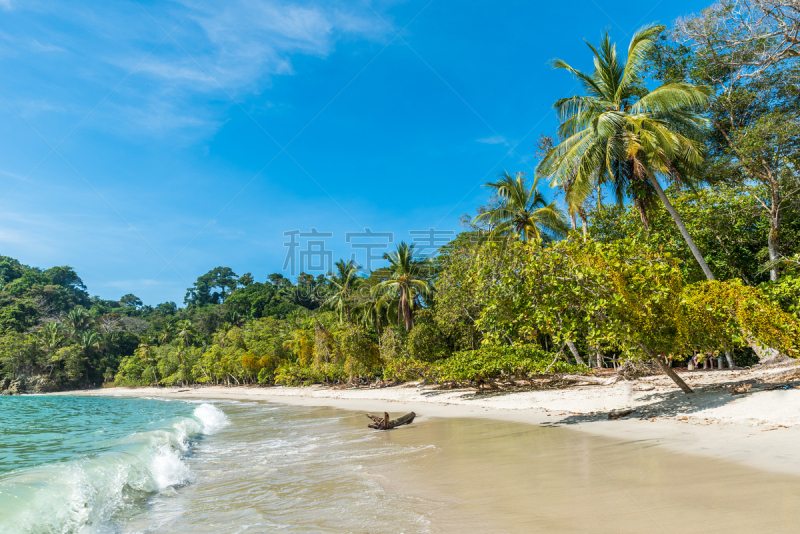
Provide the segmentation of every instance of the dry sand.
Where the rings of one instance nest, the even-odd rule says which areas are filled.
[[[785,380],[786,371],[713,370],[680,373],[696,391],[693,395],[684,395],[664,376],[647,377],[634,381],[622,381],[610,386],[580,385],[565,389],[494,393],[476,395],[474,390],[440,390],[436,386],[416,384],[379,388],[335,389],[318,386],[303,388],[273,387],[113,388],[66,393],[87,395],[256,400],[306,406],[331,406],[366,412],[389,412],[394,415],[414,410],[421,420],[434,417],[485,418],[539,425],[562,425],[572,429],[633,443],[642,442],[677,452],[707,456],[779,473],[800,475],[800,447],[796,446],[800,438],[800,382]],[[733,396],[725,386],[743,382],[753,383],[750,392]],[[636,412],[621,419],[608,420],[608,411],[633,407]],[[771,386],[785,387],[796,384],[799,388],[767,390]]]

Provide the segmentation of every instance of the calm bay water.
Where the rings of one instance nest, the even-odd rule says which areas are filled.
[[[476,419],[420,419],[412,425],[388,432],[369,431],[363,413],[320,407],[301,407],[252,402],[49,397],[0,397],[0,533],[120,533],[371,533],[686,532],[795,531],[800,519],[800,478],[759,471],[720,461],[677,454],[647,444],[612,440],[568,430]]]

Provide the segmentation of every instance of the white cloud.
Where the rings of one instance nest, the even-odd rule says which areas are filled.
[[[500,135],[495,135],[485,138],[480,138],[475,141],[479,143],[495,145],[496,144],[502,144],[508,146],[509,143],[505,137]]]
[[[292,1],[270,0],[255,2],[248,0],[183,0],[143,5],[144,12],[136,4],[90,3],[74,9],[36,0],[12,7],[68,21],[71,27],[79,26],[86,30],[66,33],[56,26],[40,27],[12,30],[15,14],[8,15],[8,33],[0,32],[0,57],[20,56],[21,50],[38,55],[50,54],[52,59],[36,59],[34,63],[55,62],[50,72],[63,71],[62,85],[72,85],[69,95],[93,94],[87,100],[84,113],[89,111],[106,90],[116,89],[97,113],[107,115],[101,127],[137,135],[168,134],[180,129],[191,137],[204,136],[214,132],[221,125],[228,94],[240,102],[269,88],[273,77],[296,74],[292,59],[298,56],[328,57],[343,39],[385,40],[389,29],[366,5],[355,3],[346,8],[331,0]],[[0,0],[0,7],[10,8],[12,0]],[[25,93],[27,99],[34,100],[34,95]]]
[[[386,33],[386,25],[370,12],[358,13],[339,10],[326,3],[306,5],[273,1],[255,3],[241,0],[225,1],[207,0],[188,17],[172,35],[177,47],[168,41],[139,67],[138,72],[175,84],[192,91],[214,90],[218,84],[227,89],[236,90],[241,88],[256,89],[255,85],[272,75],[285,75],[294,74],[291,57],[298,54],[325,57],[332,53],[339,39],[353,37],[371,39],[378,39]],[[163,29],[170,31],[173,25],[159,22]]]

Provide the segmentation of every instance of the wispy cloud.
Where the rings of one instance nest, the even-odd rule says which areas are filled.
[[[68,9],[41,1],[14,5],[0,31],[0,40],[6,44],[0,62],[12,56],[25,62],[25,54],[51,55],[52,68],[46,69],[64,86],[71,86],[64,96],[88,95],[84,115],[103,97],[96,90],[109,91],[121,80],[126,80],[96,113],[104,118],[95,125],[124,134],[167,135],[179,129],[193,136],[212,135],[222,123],[229,95],[243,101],[250,95],[261,95],[270,88],[273,77],[296,74],[292,59],[298,56],[328,57],[342,40],[381,40],[386,38],[388,29],[365,4],[355,3],[347,7],[335,1],[314,0],[307,2],[272,0],[257,2],[238,0],[180,0],[173,2],[135,4],[86,4],[77,9]],[[23,25],[26,10],[46,11],[51,20],[62,19],[73,29],[65,35],[58,24],[43,28]],[[18,109],[23,108],[21,100],[34,101],[36,97],[27,86],[13,102]],[[53,82],[41,71],[42,80],[33,87],[46,87]],[[0,8],[10,9],[12,0],[0,0]],[[40,56],[34,64],[46,65]]]
[[[476,142],[480,143],[493,145],[502,144],[508,146],[509,144],[507,140],[504,136],[500,135],[495,135],[489,137],[476,139]]]

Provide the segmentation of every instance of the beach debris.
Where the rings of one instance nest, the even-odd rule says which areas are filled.
[[[390,420],[388,412],[384,412],[383,418],[369,414],[366,414],[374,423],[368,425],[369,428],[380,430],[389,430],[399,426],[411,424],[416,416],[415,412],[411,412],[399,418]]]
[[[765,391],[770,391],[778,389],[788,390],[789,389],[794,389],[796,385],[792,384],[788,384],[784,385],[776,385],[768,387],[765,388]]]
[[[618,419],[634,413],[636,410],[632,408],[622,408],[624,409],[613,410],[608,413],[608,419]]]
[[[583,375],[567,375],[560,377],[562,381],[576,382],[582,382],[604,386],[609,386],[614,384],[620,380],[620,376],[614,376],[610,378],[603,378],[591,376]]]
[[[748,383],[740,384],[734,385],[728,388],[729,392],[733,395],[742,394],[749,392],[751,390],[752,384]]]

